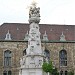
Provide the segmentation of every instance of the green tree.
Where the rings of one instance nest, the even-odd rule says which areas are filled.
[[[59,75],[57,68],[55,68],[54,70],[53,68],[52,75]]]
[[[74,71],[70,71],[69,70],[68,75],[74,75]]]
[[[47,73],[50,72],[48,73],[52,73],[53,69],[53,67],[52,62],[46,63],[48,62],[44,62],[42,66],[43,71]]]
[[[54,68],[52,62],[50,61],[49,63],[45,62],[43,63],[42,68],[44,72],[48,73],[48,72],[53,75],[59,75],[57,68]]]

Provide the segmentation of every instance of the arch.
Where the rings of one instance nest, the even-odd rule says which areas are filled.
[[[67,54],[66,50],[61,50],[59,53],[59,58],[60,66],[67,66]]]
[[[26,52],[26,48],[24,51],[23,49],[23,56],[27,54]]]
[[[5,52],[4,50],[4,67],[8,67],[11,66],[11,51],[10,50],[6,50]]]
[[[46,56],[46,61],[48,61],[49,63],[50,59],[50,51],[46,49],[44,51],[45,58]]]

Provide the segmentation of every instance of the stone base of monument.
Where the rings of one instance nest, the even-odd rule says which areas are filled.
[[[22,69],[19,73],[19,75],[43,75],[42,69],[37,69],[33,68],[35,69],[26,68]]]

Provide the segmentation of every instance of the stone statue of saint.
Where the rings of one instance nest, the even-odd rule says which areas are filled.
[[[39,15],[40,11],[40,8],[38,7],[39,8],[33,7],[35,8],[31,7],[30,6],[29,14],[29,18],[34,17],[40,17],[40,13]]]
[[[23,57],[24,58],[20,58],[20,64],[22,67],[25,63],[25,58]]]

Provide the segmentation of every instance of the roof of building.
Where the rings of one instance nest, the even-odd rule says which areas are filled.
[[[40,28],[41,38],[42,40],[42,37],[46,30],[46,33],[48,37],[49,40],[60,40],[60,36],[62,35],[62,31],[65,36],[65,39],[70,41],[75,40],[75,25],[62,25],[48,24],[39,24]],[[4,40],[6,35],[9,29],[9,32],[11,35],[12,40],[24,40],[25,35],[27,32],[28,30],[29,32],[29,24],[25,23],[26,24],[22,23],[3,23],[0,27],[0,40]]]

